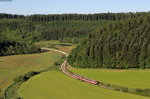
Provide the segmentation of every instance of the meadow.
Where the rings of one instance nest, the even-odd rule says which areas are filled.
[[[145,89],[150,88],[150,70],[139,70],[135,69],[127,70],[117,70],[101,69],[80,69],[70,68],[71,71],[80,75],[93,79],[106,83],[111,84],[117,85],[130,88],[138,88]]]
[[[58,60],[61,56],[61,54],[60,53],[52,52],[43,52],[45,53],[35,54],[20,55],[6,56],[0,57],[0,97],[2,97],[5,89],[13,83],[14,78],[19,77],[17,76],[23,75],[28,72],[33,71],[39,71],[47,68],[53,66],[53,63]]]
[[[51,40],[49,41],[43,41],[35,42],[36,45],[41,47],[52,48],[60,50],[65,52],[70,53],[71,50],[75,48],[78,44],[68,43],[64,43],[57,40]]]
[[[90,85],[71,78],[65,75],[59,70],[50,70],[50,71],[42,73],[36,76],[35,76],[26,82],[22,84],[18,91],[18,95],[24,99],[149,99],[149,97],[139,96],[137,95],[124,93],[110,90],[102,88],[95,86]]]

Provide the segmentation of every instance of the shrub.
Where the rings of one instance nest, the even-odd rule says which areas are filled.
[[[40,73],[40,72],[31,71],[31,72],[25,74],[24,76],[20,76],[14,79],[14,82],[19,83],[17,82],[22,82],[26,81],[32,77],[33,76]]]
[[[58,62],[54,62],[54,64],[55,66],[60,65]]]

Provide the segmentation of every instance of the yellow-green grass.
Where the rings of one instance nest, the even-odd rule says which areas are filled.
[[[75,45],[71,45],[73,46],[58,46],[56,47],[57,49],[67,53],[70,53],[72,49],[73,49],[77,46]]]
[[[60,42],[57,40],[51,40],[49,41],[43,41],[35,42],[36,45],[42,47],[51,47],[49,46],[53,45],[53,47],[57,48],[57,49],[65,52],[70,53],[72,49],[73,49],[78,45],[76,44],[68,43],[64,43]],[[71,46],[62,46],[59,44],[66,44]]]
[[[71,72],[72,70],[73,72],[86,77],[107,83],[121,86],[132,88],[140,88],[145,89],[150,88],[150,70],[113,70],[97,69],[79,69],[71,68]]]
[[[59,44],[61,43],[57,40],[52,40],[48,41],[43,41],[35,42],[36,45],[43,47],[47,47],[52,44]]]
[[[52,66],[53,63],[58,60],[61,56],[61,54],[56,52],[44,52],[46,53],[34,54],[22,55],[18,55],[8,56],[0,57],[0,95],[1,97],[3,93],[6,88],[13,83],[13,79],[30,71],[39,71],[47,68],[51,66]]]
[[[149,99],[148,97],[140,96],[132,94],[124,93],[110,90],[87,84],[71,78],[65,75],[61,72],[57,70],[50,70],[50,71],[42,73],[38,75],[33,77],[29,80],[21,85],[18,91],[18,95],[24,99]]]
[[[49,45],[54,44],[55,45],[62,44],[75,45],[77,44],[69,43],[65,43],[61,42],[58,40],[50,40],[48,41],[43,41],[35,42],[35,45],[45,47],[49,47]]]

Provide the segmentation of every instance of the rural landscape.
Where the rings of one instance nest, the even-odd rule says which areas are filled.
[[[150,9],[142,10],[147,7],[146,3],[140,2],[138,3],[131,6],[132,2],[120,2],[117,0],[112,3],[107,0],[107,2],[102,1],[101,3],[97,0],[89,1],[84,4],[82,4],[84,0],[79,3],[79,0],[70,2],[66,0],[66,3],[62,3],[60,0],[52,1],[45,0],[45,2],[39,1],[35,5],[33,1],[2,0],[0,3],[0,8],[4,7],[4,11],[0,10],[0,99],[150,99]],[[86,8],[93,9],[91,8],[107,9],[103,6],[97,6],[97,5],[109,3],[109,10],[91,12]],[[120,10],[113,11],[112,7],[116,10],[118,5],[117,1],[122,5]],[[129,5],[130,10],[125,10],[124,4]],[[60,8],[58,10],[55,12],[56,8]],[[70,8],[69,3],[73,6]],[[41,5],[41,8],[36,6]],[[88,7],[87,5],[94,5]],[[24,7],[28,5],[30,7]],[[6,5],[10,8],[5,7]]]

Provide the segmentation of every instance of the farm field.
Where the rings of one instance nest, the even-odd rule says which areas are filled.
[[[84,99],[82,98],[87,99],[148,99],[150,98],[131,94],[130,94],[114,91],[101,88],[87,84],[71,78],[63,74],[61,71],[57,70],[50,70],[50,71],[42,73],[36,76],[35,76],[26,82],[22,84],[18,91],[18,95],[24,99]]]
[[[58,60],[61,56],[61,54],[56,52],[44,52],[46,53],[34,54],[22,55],[18,55],[8,56],[0,57],[0,96],[2,96],[5,89],[13,83],[13,79],[21,75],[23,75],[28,72],[33,71],[39,71],[47,68],[51,66],[52,66],[53,63]]]
[[[86,77],[107,83],[121,86],[132,88],[140,88],[145,89],[150,88],[150,70],[113,70],[97,69],[79,69],[71,68],[71,72],[72,70],[73,72]]]

